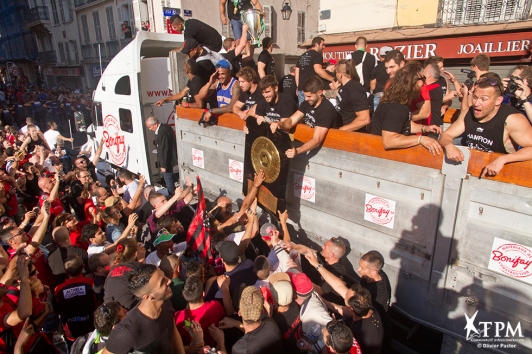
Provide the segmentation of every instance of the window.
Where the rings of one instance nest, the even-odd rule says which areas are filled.
[[[97,42],[101,42],[102,40],[101,26],[100,23],[99,12],[97,11],[93,11],[93,20],[95,33]]]
[[[131,95],[131,87],[130,80],[129,76],[124,76],[118,80],[115,87],[115,94],[120,95]]]
[[[74,55],[75,63],[78,63],[79,61],[79,54],[77,44],[75,40],[74,40],[69,44],[71,44],[73,51]]]
[[[475,24],[494,23],[506,21],[513,21],[526,19],[530,10],[531,1],[519,0],[443,0],[443,4],[438,23],[440,25],[464,25]]]
[[[272,7],[268,5],[263,5],[264,16],[264,20],[265,30],[264,28],[263,38],[268,37],[273,38],[273,34],[272,29],[273,29],[272,22]]]
[[[83,35],[85,45],[86,44],[90,44],[90,37],[88,25],[87,16],[88,15],[84,14],[80,16]]]
[[[56,25],[60,23],[59,20],[57,6],[57,0],[51,0],[52,13],[53,17],[53,23]]]
[[[97,102],[93,102],[93,111],[94,115],[96,118],[96,126],[103,126],[103,120],[101,103]]]
[[[65,52],[66,62],[69,63],[71,62],[70,50],[70,46],[68,42],[66,42],[64,48],[65,46]]]
[[[60,58],[60,62],[65,62],[65,53],[64,46],[63,42],[58,42],[58,47]]]
[[[297,33],[297,43],[300,44],[304,42],[305,40],[305,24],[306,16],[305,12],[299,11],[298,10],[297,16],[298,14]]]
[[[61,13],[61,16],[63,23],[67,23],[73,21],[73,12],[71,4],[71,0],[56,0],[59,1],[59,5]]]
[[[112,7],[107,7],[106,9],[105,7],[109,35],[109,39],[112,40],[116,40],[116,32],[114,20],[113,9]]]
[[[122,131],[130,133],[133,133],[132,116],[131,111],[127,109],[125,109],[119,108],[120,127]]]

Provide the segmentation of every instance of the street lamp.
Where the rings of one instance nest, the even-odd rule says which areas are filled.
[[[289,20],[292,12],[291,6],[291,1],[289,0],[284,4],[281,11],[282,13],[283,20]]]

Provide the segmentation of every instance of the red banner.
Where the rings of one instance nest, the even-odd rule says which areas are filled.
[[[481,53],[487,54],[491,57],[514,56],[524,56],[529,52],[532,39],[532,35],[530,31],[524,32],[459,37],[430,39],[410,39],[406,40],[374,43],[368,43],[368,51],[372,54],[378,54],[380,49],[385,46],[389,46],[400,51],[404,54],[406,59],[411,59],[418,60],[425,59],[431,56],[438,55],[446,59],[463,58],[472,58]],[[326,47],[323,52],[324,60],[334,59],[338,60],[345,59],[346,55],[355,50],[354,44],[348,45],[331,45]]]

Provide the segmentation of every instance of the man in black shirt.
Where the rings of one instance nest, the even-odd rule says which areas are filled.
[[[198,75],[199,69],[197,62],[193,59],[188,59],[185,65],[185,71],[189,78],[187,85],[182,91],[175,94],[167,97],[156,102],[154,106],[160,106],[165,103],[171,101],[176,101],[181,100],[185,97],[187,97],[187,102],[182,101],[181,106],[188,108],[203,108],[203,100],[200,98],[199,93],[204,84],[205,84]]]
[[[459,118],[441,135],[439,143],[445,150],[446,158],[459,163],[464,160],[463,154],[453,143],[453,139],[465,133],[464,145],[477,150],[506,154],[492,161],[482,169],[481,177],[497,175],[506,163],[532,160],[532,127],[525,116],[511,106],[502,104],[503,96],[503,87],[500,81],[492,77],[487,77],[477,81],[472,93],[463,90],[463,101],[467,102],[469,93],[473,95],[473,106],[468,110],[461,110]],[[515,151],[514,143],[522,147]]]
[[[390,77],[386,70],[384,62],[386,54],[393,49],[389,46],[385,46],[380,49],[380,60],[378,64],[372,69],[370,79],[370,89],[372,90],[374,97],[374,111],[376,110],[381,98],[383,95],[384,89]]]
[[[223,25],[228,25],[228,16],[232,26],[233,34],[236,39],[241,38],[242,34],[246,34],[247,30],[243,26],[241,19],[241,11],[244,11],[252,9],[255,7],[263,14],[263,8],[258,0],[238,0],[235,5],[235,0],[220,0],[219,5],[220,17]],[[226,9],[225,4],[227,3],[227,17],[226,15]]]
[[[278,124],[273,122],[272,127],[273,133],[278,127],[286,131],[290,130],[302,120],[314,130],[313,138],[299,147],[287,150],[286,154],[288,158],[292,158],[299,154],[309,151],[321,145],[325,139],[329,129],[335,126],[338,114],[331,102],[323,97],[323,84],[321,80],[318,76],[313,76],[306,81],[302,87],[306,101],[302,103],[299,108],[290,118],[283,121]]]
[[[184,37],[185,41],[188,39],[194,39],[203,47],[205,47],[212,51],[219,52],[222,47],[222,38],[216,29],[196,19],[190,19],[186,21],[179,15],[174,15],[170,18],[170,22],[173,29],[178,32],[184,32]]]
[[[305,100],[305,96],[303,92],[303,86],[307,81],[310,78],[317,75],[321,78],[331,82],[335,79],[325,71],[322,66],[323,62],[323,57],[322,52],[325,46],[323,37],[316,37],[312,39],[311,48],[302,55],[300,57],[297,64],[295,74],[295,78],[298,91],[298,104],[301,104]]]
[[[132,33],[131,28],[128,23],[128,21],[124,21],[123,25],[122,26],[122,30],[124,34],[124,38],[127,39],[132,39]]]
[[[340,130],[363,132],[367,132],[366,127],[370,122],[370,118],[369,105],[367,93],[363,86],[358,82],[352,79],[351,75],[352,65],[351,68],[347,60],[341,60],[336,67],[336,78],[341,85],[338,89],[338,93],[336,97],[336,108],[339,113],[341,119],[339,119]]]
[[[98,165],[101,153],[102,153],[104,144],[105,142],[105,138],[102,138],[98,147],[95,153],[92,161],[89,161],[87,157],[83,156],[80,156],[75,159],[74,162],[75,167],[80,170],[89,172],[91,177],[94,182],[98,181],[96,173],[96,166]]]
[[[258,87],[259,78],[257,73],[249,67],[244,67],[236,74],[240,85],[241,92],[237,102],[233,105],[233,113],[237,114],[241,119],[245,119],[248,115],[254,115],[254,111],[252,109],[256,104],[264,99]]]
[[[259,124],[264,121],[271,122],[278,122],[292,116],[297,110],[296,102],[284,93],[278,93],[278,83],[275,77],[270,75],[267,75],[259,81],[258,89],[262,94],[265,99],[260,101],[256,104],[255,111],[255,116]]]
[[[297,85],[295,79],[296,66],[291,66],[290,69],[289,74],[284,76],[281,80],[279,88],[279,91],[287,94],[287,96],[293,99],[297,102]]]
[[[72,255],[75,256],[79,256],[82,260],[84,265],[84,269],[89,269],[88,264],[88,255],[86,251],[82,249],[72,245],[69,232],[67,228],[63,226],[59,226],[54,229],[52,233],[53,239],[58,246],[54,251],[49,254],[48,259],[48,263],[52,271],[54,278],[55,284],[59,285],[69,278],[64,267],[64,263],[67,257]]]
[[[375,67],[375,57],[371,54],[366,52],[367,40],[365,37],[358,37],[355,44],[356,50],[352,54],[352,59],[355,65],[358,65],[362,63],[362,76],[360,82],[364,87],[368,92],[370,88],[370,78],[372,69]]]
[[[201,81],[205,83],[209,81],[211,76],[216,70],[215,66],[209,58],[208,51],[200,45],[198,41],[194,38],[186,39],[182,49],[181,48],[181,53],[188,55],[189,59],[194,59],[198,65],[198,75],[201,79]]]
[[[243,57],[242,53],[248,42],[247,37],[248,36],[244,36],[240,38],[226,38],[223,42],[223,46],[227,53],[221,54],[232,64],[232,76],[236,76],[239,70],[243,67],[243,62],[242,64]],[[247,31],[248,27],[245,23],[242,28],[245,31]]]
[[[110,335],[103,353],[127,354],[132,350],[154,354],[173,353],[185,353],[182,340],[173,319],[174,312],[169,299],[173,294],[169,286],[170,280],[165,277],[163,272],[154,265],[139,264],[130,271],[128,278],[129,290],[141,300],[139,305],[129,311],[124,319],[113,328]]]
[[[273,50],[273,39],[269,37],[265,37],[262,42],[263,50],[260,54],[258,58],[258,71],[260,78],[262,78],[267,75],[275,76],[275,60],[271,54]]]

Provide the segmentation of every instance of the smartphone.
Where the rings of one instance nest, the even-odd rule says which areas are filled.
[[[93,203],[96,205],[97,205],[97,198],[98,197],[94,196],[92,198]]]

